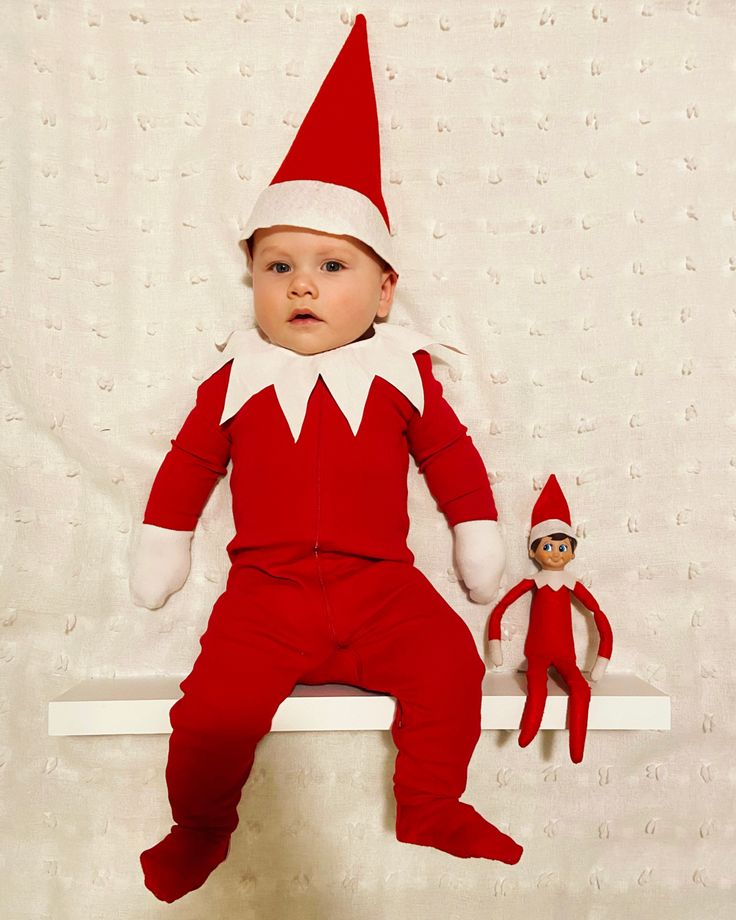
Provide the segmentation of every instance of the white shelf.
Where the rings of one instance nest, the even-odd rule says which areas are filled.
[[[50,736],[128,734],[166,734],[171,732],[169,709],[182,694],[179,688],[183,676],[170,677],[98,678],[82,681],[49,703],[48,728]],[[344,685],[327,684],[318,686],[297,685],[275,714],[271,731],[389,730],[395,713],[394,697]],[[615,672],[606,674],[592,689],[588,726],[589,730],[670,730],[670,698],[630,672]],[[482,729],[518,729],[526,695],[526,676],[520,671],[492,671],[487,673],[483,683]],[[566,724],[567,693],[555,679],[549,677],[547,702],[541,729],[564,729]]]

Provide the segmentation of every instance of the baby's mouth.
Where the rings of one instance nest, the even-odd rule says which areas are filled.
[[[321,322],[323,321],[309,310],[304,310],[300,311],[298,310],[293,312],[288,323],[297,325]]]

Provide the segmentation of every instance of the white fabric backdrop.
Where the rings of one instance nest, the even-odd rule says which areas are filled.
[[[734,442],[736,228],[734,10],[732,2],[512,3],[258,3],[218,0],[182,4],[46,1],[4,4],[0,52],[0,150],[3,232],[0,254],[0,401],[4,534],[1,544],[0,740],[2,915],[10,920],[219,916],[269,920],[528,917],[724,919],[734,911],[733,621],[736,448]],[[137,855],[169,829],[164,776],[168,736],[48,738],[47,701],[85,677],[187,673],[225,576],[232,525],[227,484],[217,486],[194,537],[192,573],[186,587],[155,614],[133,607],[127,593],[127,551],[156,470],[192,403],[197,384],[231,329],[253,323],[238,235],[259,190],[270,180],[358,10],[367,15],[383,147],[385,192],[402,271],[391,321],[445,332],[470,356],[463,372],[438,363],[436,372],[488,465],[509,549],[508,586],[525,574],[524,537],[531,505],[550,471],[563,483],[582,537],[575,565],[613,622],[613,669],[630,669],[673,696],[671,733],[590,732],[583,764],[569,763],[566,733],[545,732],[525,751],[512,733],[485,732],[474,754],[466,799],[526,846],[519,866],[460,859],[394,841],[391,784],[394,750],[388,733],[272,734],[260,746],[229,859],[202,888],[170,908],[144,889]],[[470,603],[452,572],[450,532],[416,470],[411,469],[411,543],[421,567],[482,640],[488,610]],[[518,603],[504,619],[506,664],[520,665],[529,604]],[[581,665],[592,665],[596,637],[579,616],[575,626]]]

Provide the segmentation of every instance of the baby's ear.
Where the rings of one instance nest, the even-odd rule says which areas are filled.
[[[252,274],[253,262],[248,239],[243,239],[239,241],[239,245],[243,252],[245,256],[248,269]]]

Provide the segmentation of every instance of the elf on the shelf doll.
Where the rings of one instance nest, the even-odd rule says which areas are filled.
[[[527,680],[527,697],[520,725],[519,746],[526,747],[537,734],[542,720],[547,696],[547,674],[549,666],[554,666],[569,688],[568,720],[570,757],[575,764],[583,760],[591,689],[577,665],[573,636],[570,593],[593,612],[600,639],[597,658],[590,676],[594,682],[602,677],[611,657],[613,640],[610,624],[594,597],[574,575],[564,572],[564,568],[575,556],[576,540],[573,536],[569,507],[556,477],[553,473],[548,479],[533,508],[529,538],[529,556],[539,564],[541,571],[532,578],[523,579],[498,602],[491,613],[488,631],[492,663],[497,666],[504,664],[501,646],[501,620],[508,606],[529,591],[533,592],[528,630],[524,651],[528,661]]]
[[[179,684],[184,694],[173,706],[166,777],[174,824],[161,842],[140,854],[146,885],[160,900],[173,901],[199,886],[227,855],[242,789],[251,771],[258,742],[270,729],[275,711],[297,684],[343,683],[395,695],[398,709],[390,731],[398,750],[394,776],[397,839],[458,855],[518,863],[523,848],[459,799],[466,787],[468,763],[480,735],[481,687],[486,670],[467,625],[420,572],[408,547],[407,476],[411,453],[452,529],[459,572],[474,601],[488,604],[496,595],[505,560],[493,496],[483,461],[433,375],[428,347],[442,342],[406,328],[373,322],[388,315],[396,280],[387,212],[381,190],[379,133],[364,15],[359,15],[273,180],[258,198],[245,230],[257,328],[233,333],[215,371],[199,385],[196,402],[154,479],[132,561],[131,590],[135,603],[154,609],[183,584],[189,571],[191,536],[212,488],[233,461],[230,482],[236,533],[227,548],[231,563],[226,588],[213,607],[192,672]]]

